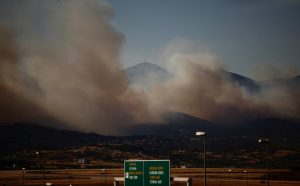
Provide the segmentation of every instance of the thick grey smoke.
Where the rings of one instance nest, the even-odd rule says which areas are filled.
[[[197,117],[215,121],[227,121],[232,118],[245,117],[250,105],[251,99],[246,92],[241,89],[232,82],[215,55],[208,51],[194,46],[189,42],[181,39],[171,43],[167,48],[164,57],[167,69],[173,74],[173,78],[154,89],[149,94],[150,99],[149,103],[152,103],[154,107],[173,111],[186,113]]]
[[[279,65],[278,63],[277,65],[269,63],[264,63],[266,64],[258,64],[254,67],[253,72],[254,79],[256,79],[262,81],[278,79],[282,79],[291,78],[296,76],[300,74],[300,71],[298,67],[293,65],[283,64]]]
[[[261,117],[276,117],[300,120],[300,105],[299,98],[300,92],[299,85],[291,84],[284,82],[276,84],[268,83],[268,86],[262,85],[262,89],[256,93],[252,93],[244,89],[233,81],[229,74],[225,71],[226,67],[223,66],[215,55],[206,49],[193,45],[190,41],[179,39],[170,43],[163,55],[163,60],[166,64],[166,67],[173,76],[170,80],[160,84],[149,92],[149,103],[153,109],[159,113],[166,111],[183,112],[194,116],[221,123],[233,123]]]
[[[25,114],[28,120],[34,120],[35,111],[26,107],[37,107],[43,112],[73,128],[89,131],[98,131],[102,133],[109,133],[119,126],[142,121],[146,117],[144,103],[133,91],[128,89],[126,78],[122,72],[119,61],[119,57],[123,36],[113,28],[108,19],[112,14],[112,8],[103,1],[75,1],[29,1],[7,3],[7,8],[14,10],[7,13],[7,20],[3,19],[12,29],[5,28],[1,29],[1,45],[0,49],[1,71],[1,87],[4,91],[2,106],[13,107],[17,105],[19,109],[11,108],[17,112]],[[12,94],[6,92],[12,92],[22,98],[20,102],[16,100],[6,100]],[[12,118],[24,120],[14,114]],[[2,116],[1,121],[7,121]],[[27,110],[30,114],[26,114]]]
[[[29,87],[35,87],[35,81],[21,71],[19,68],[18,60],[19,60],[18,48],[16,44],[14,39],[14,35],[13,31],[3,25],[0,25],[0,115],[1,121],[9,122],[26,121],[32,119],[35,114],[40,113],[40,110],[37,105],[32,103],[23,93],[25,91],[31,92]]]

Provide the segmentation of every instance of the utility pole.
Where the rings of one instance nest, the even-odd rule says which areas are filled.
[[[207,182],[206,169],[206,139],[207,133],[202,131],[198,131],[200,132],[196,132],[196,136],[203,136],[204,142],[204,154],[203,158],[204,164],[203,169],[204,167],[204,186],[206,186]]]

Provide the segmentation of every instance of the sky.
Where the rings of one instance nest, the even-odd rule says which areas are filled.
[[[213,52],[218,58],[230,71],[251,77],[253,77],[253,69],[258,66],[264,64],[271,64],[281,68],[290,68],[300,70],[300,0],[294,0],[202,0],[108,0],[114,10],[114,16],[111,20],[115,26],[125,37],[121,58],[121,62],[125,67],[145,61],[161,65],[160,58],[165,47],[171,42],[179,38],[192,41],[194,43]]]

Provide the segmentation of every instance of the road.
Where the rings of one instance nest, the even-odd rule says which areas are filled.
[[[44,179],[44,183],[51,183],[55,186],[88,186],[113,186],[113,181],[114,177],[123,177],[123,169],[58,169],[56,170],[45,170]],[[260,178],[264,174],[264,170],[255,169],[247,170],[247,174],[241,169],[233,169],[230,173],[225,169],[208,169],[207,180],[207,186],[267,186],[265,181]],[[175,168],[171,170],[171,176],[176,177],[191,177],[193,180],[193,186],[203,186],[203,173],[202,169],[183,168],[185,169]],[[1,186],[6,184],[8,186],[23,186],[23,170],[12,170],[10,171],[0,170],[0,182]],[[43,183],[43,171],[35,170],[24,170],[24,186],[41,186]],[[270,180],[270,186],[300,186],[300,181],[278,181]],[[171,186],[185,186],[186,183],[172,182]],[[122,182],[119,186],[123,186]]]

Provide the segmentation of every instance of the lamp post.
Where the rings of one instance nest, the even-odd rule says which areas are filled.
[[[42,178],[43,182],[42,180],[43,183],[43,186],[45,185],[45,163],[46,159],[45,161],[45,156],[44,154],[43,161],[43,174]]]
[[[25,174],[25,168],[22,168],[22,174],[23,172],[22,181],[22,185],[24,186],[24,182]]]
[[[105,184],[106,186],[106,173],[107,175],[106,169],[102,169],[104,176]]]
[[[266,144],[266,152],[267,166],[266,164],[267,168],[267,185],[269,186],[269,139],[267,138],[262,138],[258,140],[258,143],[265,144]]]
[[[38,162],[40,173],[42,172],[42,168],[40,160],[40,156],[38,155],[40,154],[38,151],[34,154],[36,154]],[[42,186],[44,186],[44,175],[42,175]]]
[[[38,159],[39,165],[40,169],[39,167],[41,174],[42,172],[42,186],[46,185],[45,184],[45,164],[46,158],[47,158],[45,154],[42,156],[42,160],[41,161],[39,154],[40,154],[37,150],[36,154]]]
[[[38,151],[34,154],[36,154],[37,162],[37,169],[40,169],[40,165],[39,152]]]
[[[248,186],[248,171],[246,169],[244,172],[246,175],[246,182],[247,186]]]
[[[203,156],[204,162],[204,186],[206,186],[207,181],[206,176],[206,137],[207,133],[202,131],[198,131],[197,133],[196,131],[196,136],[203,136],[204,142],[204,158]]]
[[[230,186],[231,178],[231,171],[233,170],[230,169],[228,170],[229,174],[229,186]]]

